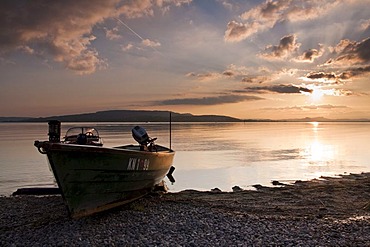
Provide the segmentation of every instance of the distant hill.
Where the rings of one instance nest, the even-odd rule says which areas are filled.
[[[0,117],[0,122],[15,122],[26,121],[31,119],[33,118],[25,117]]]
[[[50,120],[55,119],[59,120],[63,122],[169,122],[170,111],[149,111],[127,110],[110,110],[108,111],[100,111],[93,113],[89,113],[69,115],[55,116],[35,118],[28,119],[24,120],[19,120],[26,122],[46,122]],[[172,112],[172,121],[175,122],[238,122],[243,121],[239,119],[226,116],[214,115],[193,115],[188,113],[184,114]]]
[[[303,118],[297,119],[292,119],[282,120],[280,121],[295,122],[369,122],[370,120],[368,119],[330,119],[322,117],[317,117],[309,118],[311,117],[307,117]]]
[[[65,122],[168,122],[170,111],[159,111],[137,110],[109,110],[107,111],[100,111],[93,113],[89,113],[43,117],[36,118],[22,117],[0,117],[0,122],[45,122],[56,119]],[[189,113],[184,114],[180,113],[172,112],[172,121],[175,122],[369,122],[369,119],[329,119],[321,117],[292,119],[273,120],[269,119],[240,119],[227,116],[217,115],[193,115]]]
[[[370,119],[364,119],[366,118],[360,119],[330,119],[322,117],[304,117],[306,118],[288,119],[273,120],[271,119],[245,119],[242,121],[247,122],[370,122]]]

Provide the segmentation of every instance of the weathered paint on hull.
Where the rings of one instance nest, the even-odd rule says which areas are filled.
[[[174,155],[173,151],[162,147],[164,151],[154,152],[148,152],[128,150],[121,148],[108,148],[89,146],[74,145],[58,143],[50,143],[48,148],[47,155],[53,172],[68,208],[69,212],[72,217],[78,217],[88,215],[122,205],[132,201],[146,194],[165,177],[172,164]]]

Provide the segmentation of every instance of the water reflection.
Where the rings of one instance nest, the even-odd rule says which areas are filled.
[[[332,163],[336,160],[338,147],[333,143],[331,142],[329,138],[324,138],[321,132],[322,129],[319,128],[320,122],[311,122],[313,135],[310,143],[308,143],[304,150],[302,150],[301,156],[306,160],[308,165],[312,165],[321,166],[328,165]]]
[[[310,164],[328,164],[328,162],[335,160],[336,154],[335,148],[333,145],[327,144],[326,145],[319,142],[319,141],[315,140],[305,149],[303,154],[301,155],[307,159]]]
[[[314,122],[310,123],[262,123],[238,125],[229,124],[228,128],[213,128],[214,132],[208,131],[206,136],[199,133],[194,134],[187,128],[186,137],[176,141],[180,148],[177,153],[177,157],[175,163],[178,169],[176,174],[181,175],[183,168],[188,176],[195,180],[186,180],[186,184],[179,183],[172,188],[178,190],[185,188],[196,188],[206,190],[212,188],[210,181],[219,181],[218,187],[230,191],[232,186],[237,185],[244,187],[259,183],[269,186],[272,180],[289,181],[317,178],[321,176],[330,176],[350,171],[365,171],[369,168],[369,164],[360,161],[367,155],[365,151],[357,156],[347,153],[353,144],[353,140],[362,140],[363,135],[369,135],[369,125],[358,133],[354,132],[354,128],[358,127],[356,123],[322,123]],[[198,139],[193,136],[203,138],[202,146],[197,144]],[[199,148],[201,152],[190,151]],[[204,178],[203,182],[195,178]],[[183,146],[181,140],[186,140]],[[212,143],[210,146],[205,143]]]
[[[278,180],[283,182],[316,178],[322,175],[329,176],[346,172],[356,172],[370,171],[370,166],[368,148],[370,144],[370,123],[323,123],[313,122],[311,123],[175,123],[172,127],[172,147],[176,152],[174,163],[176,168],[174,175],[176,182],[173,186],[167,181],[171,191],[177,191],[187,189],[209,190],[215,187],[229,191],[235,184],[245,189],[254,184],[270,185],[271,180]],[[39,154],[33,145],[34,140],[40,140],[47,139],[47,123],[27,124],[8,124],[0,123],[0,194],[9,194],[19,187],[27,185],[49,185],[54,183],[52,174],[49,170],[45,157]],[[124,144],[135,143],[131,135],[131,128],[139,123],[61,123],[63,135],[69,127],[82,125],[96,127],[104,140],[104,144],[109,147]],[[169,127],[167,123],[142,123],[150,135],[158,138],[157,143],[165,146],[169,146]]]
[[[310,122],[311,125],[312,123],[312,130],[315,132],[317,132],[319,124],[319,122]]]

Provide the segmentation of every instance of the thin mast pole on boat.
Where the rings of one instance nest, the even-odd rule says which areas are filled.
[[[169,144],[170,150],[172,150],[172,146],[171,148],[172,142],[172,114],[170,110],[169,115],[170,120],[169,133],[170,131],[169,135],[170,137]]]

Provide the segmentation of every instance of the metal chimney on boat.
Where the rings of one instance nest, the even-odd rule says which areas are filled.
[[[48,132],[49,137],[49,141],[52,142],[60,142],[61,130],[61,122],[57,120],[52,120],[48,122],[49,128],[49,134]]]

